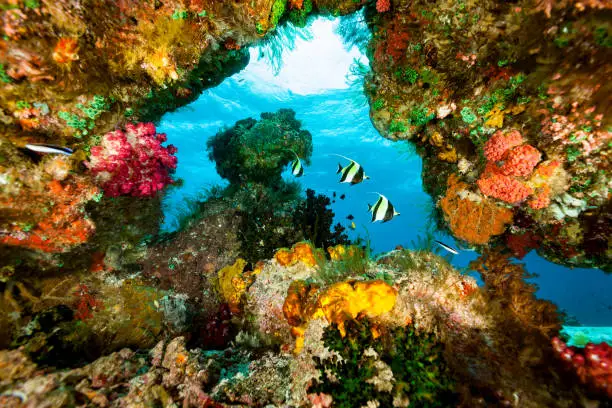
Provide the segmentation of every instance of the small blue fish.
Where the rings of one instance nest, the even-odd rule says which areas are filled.
[[[396,210],[392,204],[386,197],[379,193],[374,193],[379,195],[378,200],[372,205],[368,204],[368,211],[372,213],[371,222],[382,221],[383,223],[391,220],[396,216],[401,215]]]
[[[442,242],[438,240],[436,240],[434,241],[444,249],[449,252],[455,255],[458,255],[459,253],[460,252],[456,249],[450,246],[445,244]]]
[[[348,165],[344,167],[340,164],[338,164],[338,168],[336,174],[341,174],[340,183],[349,183],[353,185],[357,184],[365,180],[371,178],[366,175],[363,168],[360,164],[349,158],[338,154],[333,155],[338,156],[350,161]]]
[[[69,155],[73,154],[73,150],[67,147],[49,144],[26,144],[25,147],[27,149],[34,152],[48,154],[58,154]]]

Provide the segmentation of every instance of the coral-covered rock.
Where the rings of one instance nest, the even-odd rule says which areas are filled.
[[[177,158],[173,156],[177,149],[173,146],[164,147],[160,144],[166,141],[166,134],[157,134],[154,125],[150,123],[140,123],[136,124],[126,124],[125,131],[117,130],[106,134],[99,146],[91,147],[91,158],[87,165],[97,181],[102,185],[106,194],[112,197],[123,195],[128,195],[145,197],[152,196],[169,184],[173,182],[169,174],[176,168]]]
[[[42,192],[30,191],[29,202],[24,203],[20,201],[26,199],[25,194],[19,199],[8,196],[0,197],[0,206],[6,211],[19,212],[30,209],[36,212],[29,212],[31,222],[13,224],[7,232],[0,236],[0,243],[54,253],[67,251],[77,245],[85,243],[95,231],[94,223],[85,217],[83,212],[85,204],[97,195],[99,190],[82,177],[70,177],[63,181],[53,180],[47,184]]]

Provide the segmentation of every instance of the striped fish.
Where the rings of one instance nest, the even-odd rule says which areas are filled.
[[[341,174],[340,183],[349,183],[353,185],[357,184],[365,180],[371,178],[366,175],[363,168],[360,164],[349,158],[339,155],[335,155],[350,161],[348,165],[344,167],[340,164],[338,164],[338,169],[336,174]]]
[[[449,252],[455,255],[458,255],[459,253],[460,252],[456,249],[450,246],[445,244],[442,242],[438,240],[436,240],[434,241],[444,249]]]
[[[401,214],[396,210],[392,204],[386,197],[379,193],[374,193],[379,195],[378,200],[372,205],[368,204],[368,211],[372,213],[371,222],[382,221],[383,223],[389,221],[396,216]]]
[[[67,147],[49,144],[25,144],[25,148],[31,151],[39,153],[71,155],[73,152],[73,150]]]
[[[303,176],[304,172],[304,169],[302,165],[301,161],[297,155],[296,154],[296,159],[292,162],[291,169],[292,169],[292,173],[295,177],[299,177]]]

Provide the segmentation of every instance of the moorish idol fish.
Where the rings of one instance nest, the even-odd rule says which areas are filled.
[[[304,168],[303,167],[300,159],[298,155],[292,150],[288,149],[283,149],[289,151],[290,151],[295,155],[296,159],[292,161],[291,165],[291,169],[292,173],[295,177],[299,177],[303,176],[304,172]]]
[[[460,252],[456,249],[450,246],[445,244],[442,242],[438,240],[436,240],[434,241],[444,249],[449,252],[455,255],[458,255],[459,253]]]
[[[372,205],[368,204],[368,211],[372,213],[371,222],[382,221],[383,223],[388,221],[394,218],[396,216],[401,214],[396,211],[394,207],[390,201],[386,197],[379,193],[374,193],[379,195],[378,200]]]
[[[31,151],[39,153],[71,155],[73,152],[73,150],[67,147],[49,144],[25,144],[25,148]]]
[[[351,221],[350,227],[353,231],[354,230],[356,229],[356,225],[354,221],[352,223]]]
[[[361,182],[366,179],[370,177],[366,175],[362,166],[358,163],[351,159],[344,156],[335,154],[335,155],[343,158],[350,161],[350,164],[344,167],[340,164],[338,164],[338,169],[336,174],[341,174],[340,183],[349,183],[353,185]]]

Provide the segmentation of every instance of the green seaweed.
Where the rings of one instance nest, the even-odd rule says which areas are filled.
[[[367,405],[368,401],[377,400],[381,406],[393,406],[393,399],[410,401],[410,407],[444,407],[457,405],[454,381],[443,357],[443,348],[433,335],[417,332],[410,326],[395,329],[385,334],[383,338],[374,338],[371,323],[366,319],[349,321],[345,324],[346,334],[344,338],[335,325],[326,328],[323,337],[325,346],[338,353],[341,359],[335,356],[324,360],[315,356],[315,365],[321,376],[308,391],[314,393],[324,393],[332,396],[335,407],[346,408]],[[366,381],[378,374],[378,369],[375,363],[378,358],[392,370],[394,381],[390,392],[379,391],[373,383]],[[371,352],[365,352],[370,349],[376,351],[377,357]],[[332,382],[331,377],[337,380]]]

